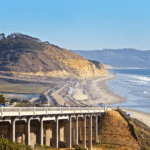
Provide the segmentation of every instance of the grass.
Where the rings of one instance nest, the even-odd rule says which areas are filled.
[[[0,84],[0,92],[16,93],[31,93],[40,94],[46,91],[47,87],[48,88],[50,87],[36,84],[21,84],[3,83],[5,84]]]
[[[111,150],[119,150],[115,147],[117,146],[104,144],[100,144],[98,145],[94,145],[94,147],[100,147],[104,149]]]
[[[32,103],[28,102],[29,103],[18,103],[14,106],[17,107],[28,107],[26,106],[31,107],[37,106],[36,105],[36,103]]]
[[[48,146],[42,145],[44,146],[40,145],[39,146],[35,146],[35,148],[33,149],[38,150],[43,150],[52,149],[56,149],[56,148],[52,146]]]

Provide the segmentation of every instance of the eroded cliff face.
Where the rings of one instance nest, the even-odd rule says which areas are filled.
[[[21,55],[19,61],[15,65],[11,65],[10,67],[12,71],[12,72],[16,73],[16,72],[20,75],[36,75],[45,76],[56,77],[65,78],[69,77],[82,78],[96,78],[98,77],[107,75],[108,72],[101,63],[97,62],[96,64],[85,59],[81,56],[67,50],[51,49],[48,48],[41,52],[41,51],[35,53],[29,52],[27,52]]]
[[[90,62],[86,60],[72,59],[60,59],[56,61],[60,61],[58,62],[63,63],[64,69],[58,70],[45,71],[42,67],[39,66],[39,71],[35,72],[19,72],[19,74],[30,75],[35,75],[46,76],[55,77],[66,78],[70,77],[81,78],[95,78],[103,76],[106,76],[108,73],[109,72],[105,69],[104,68],[102,64],[100,64],[101,66],[101,68],[97,68],[95,65]]]
[[[92,63],[87,60],[83,59],[84,60],[74,59],[66,59],[68,60],[63,59],[59,59],[59,61],[63,62],[66,66],[73,68],[77,74],[78,77],[85,78],[94,78],[107,75],[108,71],[105,69],[104,68],[102,64],[101,63],[101,68],[97,68],[95,64]]]
[[[56,77],[65,78],[69,77],[82,78],[94,78],[102,76],[107,75],[107,70],[105,70],[102,64],[98,62],[94,61],[89,61],[87,60],[83,57],[79,55],[67,50],[54,45],[43,42],[42,43],[39,39],[30,37],[26,35],[18,34],[14,34],[10,43],[9,38],[6,43],[2,44],[0,53],[2,57],[0,65],[0,71],[11,71],[9,72],[19,75],[17,76],[26,75],[36,75],[45,76]],[[14,38],[14,36],[16,37],[18,38]],[[14,42],[14,44],[11,43]]]

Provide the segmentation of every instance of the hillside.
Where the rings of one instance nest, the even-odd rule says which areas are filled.
[[[142,122],[129,116],[118,107],[118,109],[109,111],[101,116],[99,127],[100,132],[99,135],[99,140],[98,144],[94,145],[94,149],[97,150],[105,149],[118,150],[149,150],[150,148],[150,128]]]
[[[105,49],[101,50],[91,50],[93,51],[84,50],[86,51],[76,50],[71,51],[82,56],[87,59],[99,61],[101,61],[101,63],[113,66],[113,67],[126,68],[130,67],[145,68],[150,68],[150,50],[146,51],[142,51],[134,49]]]
[[[102,76],[107,74],[107,70],[104,69],[103,65],[99,63],[99,67],[92,62],[90,62],[83,57],[79,55],[65,49],[61,48],[46,41],[47,42],[42,42],[38,38],[34,38],[30,36],[19,33],[14,33],[5,37],[5,34],[0,34],[0,54],[1,58],[0,63],[0,71],[7,71],[20,74],[31,75],[51,76],[54,77],[69,77],[71,76],[85,78],[97,77]]]
[[[108,147],[112,149],[125,150],[125,149],[130,150],[134,149],[135,150],[139,150],[141,149],[139,145],[137,142],[136,138],[133,133],[130,127],[126,121],[119,113],[119,112],[112,110],[113,111],[108,111],[108,113],[104,116],[102,118],[100,126],[100,142],[103,148],[104,147]]]

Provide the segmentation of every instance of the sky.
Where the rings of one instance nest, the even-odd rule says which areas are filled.
[[[97,50],[106,49],[133,48],[143,50],[150,50],[150,10],[149,8],[150,4],[150,0],[4,0],[0,2],[0,33],[4,33],[7,35],[16,32],[29,35],[40,39],[43,41],[48,41],[51,43],[70,50]]]

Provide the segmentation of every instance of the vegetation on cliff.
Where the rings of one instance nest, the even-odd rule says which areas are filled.
[[[103,67],[103,66],[100,68],[96,65],[91,62],[90,62],[83,57],[65,49],[59,47],[48,42],[43,42],[37,38],[34,38],[30,36],[19,33],[14,33],[5,37],[5,34],[0,34],[0,54],[1,58],[0,63],[0,71],[7,71],[30,74],[31,75],[35,74],[36,75],[44,75],[60,77],[64,76],[91,77],[96,77],[100,76],[108,74],[107,73],[107,72]]]

